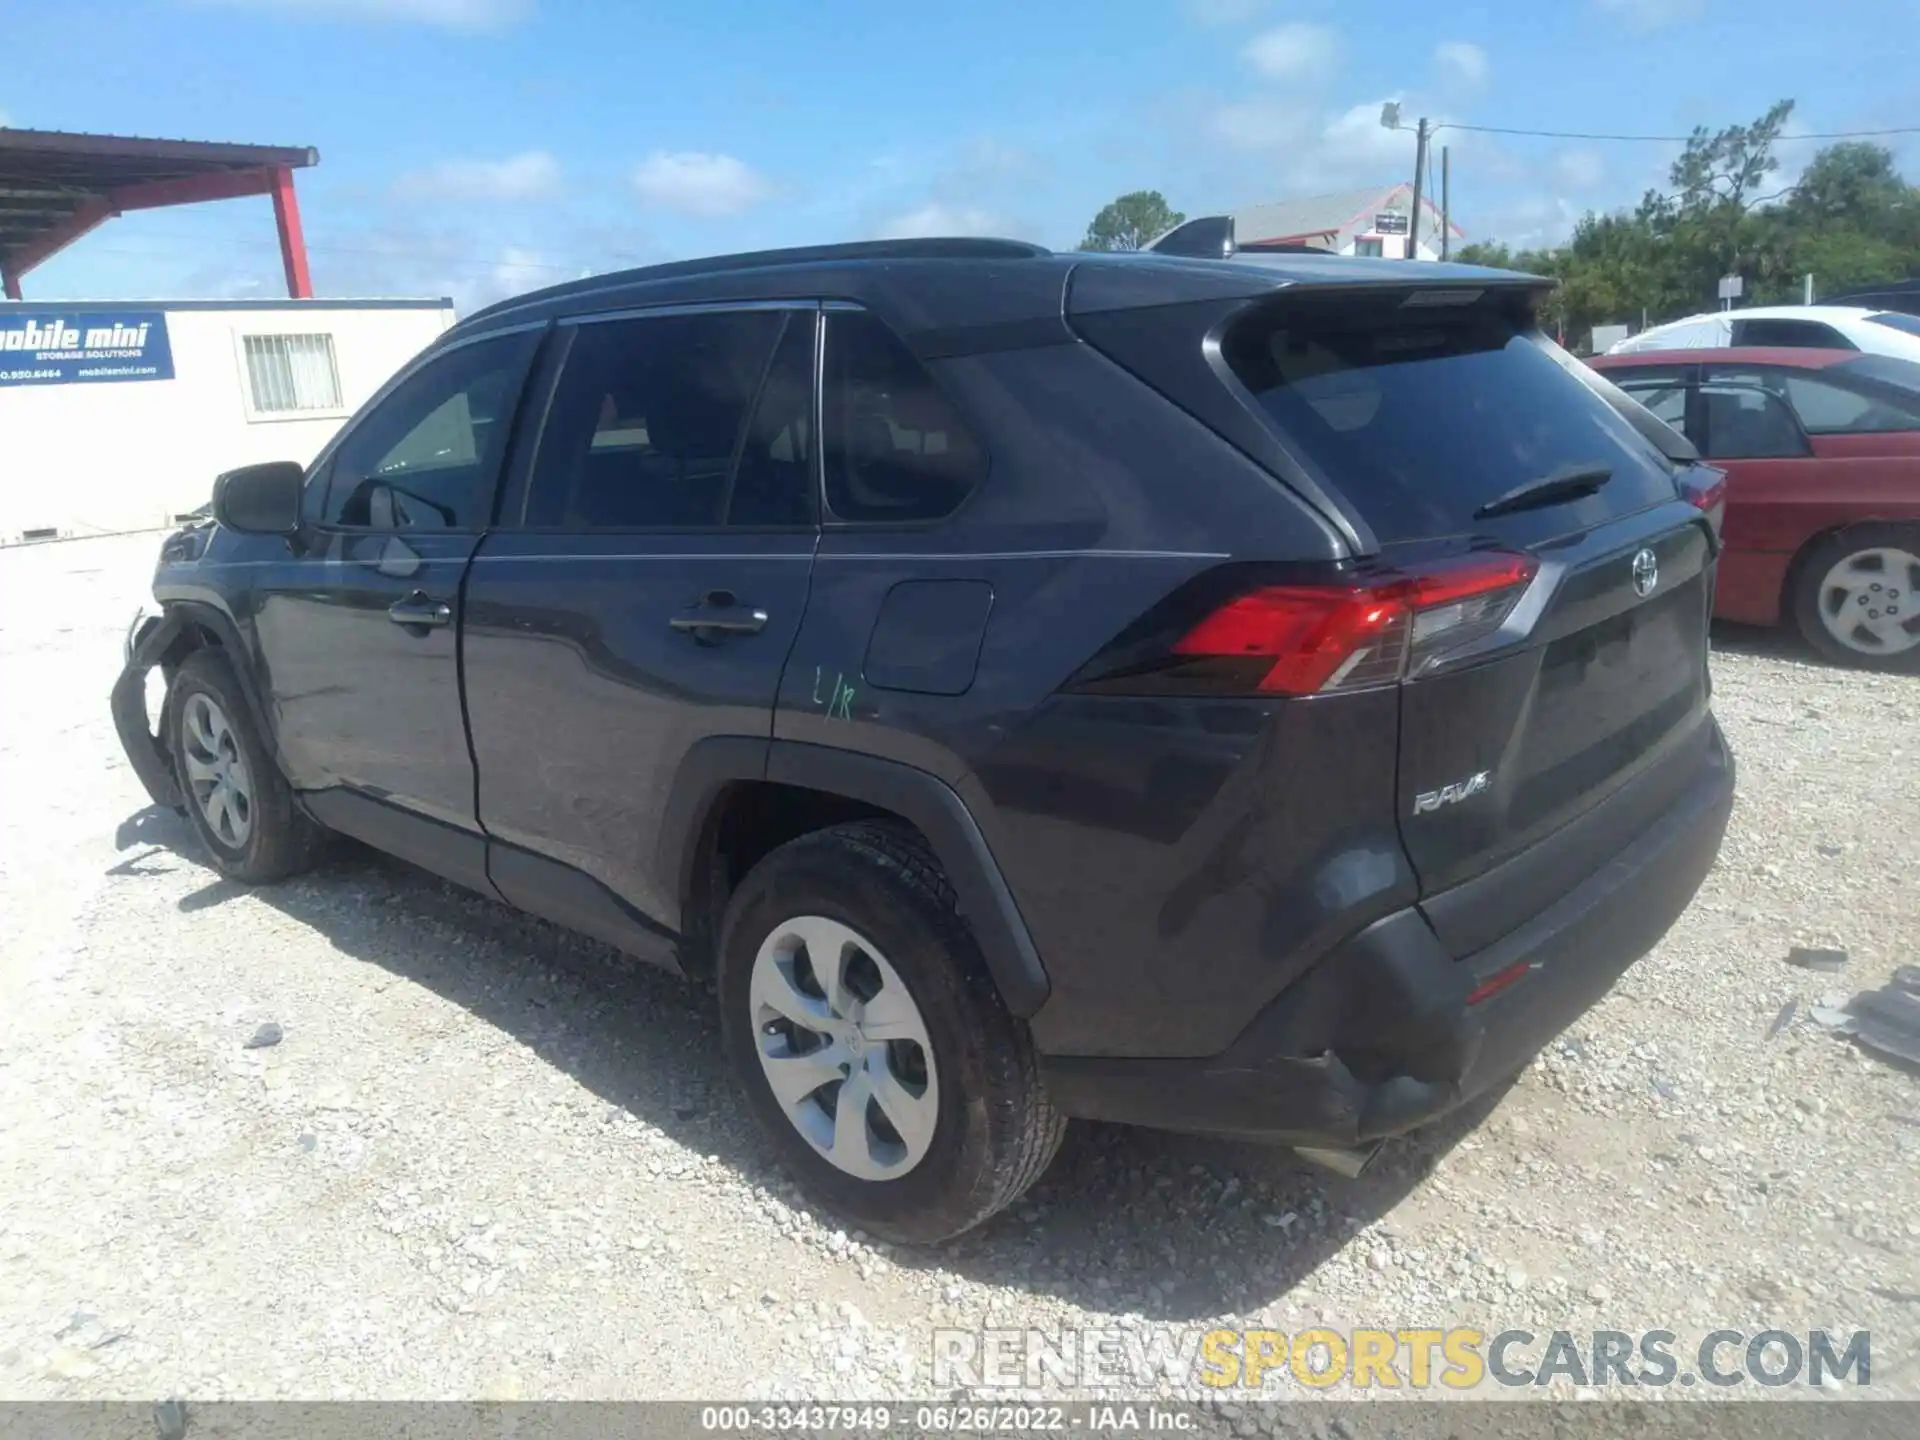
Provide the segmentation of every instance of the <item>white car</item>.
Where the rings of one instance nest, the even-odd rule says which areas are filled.
[[[1609,347],[1608,354],[1737,347],[1837,349],[1920,361],[1920,316],[1865,308],[1838,306],[1773,306],[1702,314],[1652,327]]]

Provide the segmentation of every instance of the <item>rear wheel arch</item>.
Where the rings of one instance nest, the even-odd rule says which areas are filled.
[[[1779,613],[1785,620],[1794,617],[1796,596],[1807,561],[1814,552],[1861,523],[1872,522],[1847,521],[1817,531],[1807,536],[1795,551],[1784,572],[1779,598]]]
[[[684,762],[664,814],[657,873],[681,900],[680,930],[685,939],[683,963],[697,973],[711,973],[714,942],[732,890],[762,856],[804,834],[859,820],[897,821],[916,833],[941,864],[1008,1012],[1023,1019],[1038,1011],[1050,988],[1025,922],[979,827],[961,797],[939,777],[897,762],[820,745],[739,737],[712,737],[696,745]]]

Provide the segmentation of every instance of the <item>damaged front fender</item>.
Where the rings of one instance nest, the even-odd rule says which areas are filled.
[[[146,678],[181,634],[182,624],[177,616],[165,612],[157,618],[137,617],[129,633],[127,661],[111,692],[110,702],[113,721],[127,758],[154,804],[178,810],[184,808],[184,801],[164,739],[149,728],[146,697]]]

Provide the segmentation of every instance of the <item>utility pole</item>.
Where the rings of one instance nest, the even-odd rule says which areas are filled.
[[[1429,126],[1426,117],[1421,117],[1417,124],[1416,162],[1413,186],[1412,208],[1407,241],[1406,259],[1417,259],[1423,185],[1429,135]]]
[[[1450,258],[1450,180],[1449,147],[1443,145],[1441,153],[1441,218],[1440,257],[1443,262]]]

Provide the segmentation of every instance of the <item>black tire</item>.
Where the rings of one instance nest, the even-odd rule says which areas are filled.
[[[1903,673],[1920,673],[1920,643],[1900,653],[1876,654],[1846,645],[1829,630],[1822,617],[1824,579],[1835,565],[1854,555],[1873,550],[1899,549],[1920,558],[1920,526],[1875,522],[1851,527],[1813,545],[1796,562],[1791,600],[1796,626],[1807,642],[1824,657],[1838,664]],[[1894,603],[1920,621],[1920,594],[1914,587],[1920,576],[1890,577],[1889,587],[1900,592]]]
[[[188,655],[169,685],[164,721],[166,741],[190,822],[222,875],[250,884],[282,880],[311,868],[324,842],[324,832],[298,807],[291,790],[256,729],[248,703],[223,654],[205,648]],[[191,782],[182,717],[193,697],[205,694],[226,720],[252,789],[248,831],[241,844],[233,844],[213,828]]]
[[[911,829],[884,823],[858,822],[808,834],[771,852],[746,876],[727,908],[719,954],[718,988],[724,1044],[756,1113],[803,1190],[818,1203],[875,1236],[900,1243],[929,1244],[963,1233],[1010,1204],[1038,1179],[1058,1150],[1066,1124],[1044,1093],[1030,1036],[1003,1005],[937,861]],[[939,1079],[937,1115],[928,1149],[918,1163],[895,1179],[862,1179],[837,1168],[801,1136],[774,1095],[761,1065],[749,996],[753,964],[763,942],[786,920],[815,915],[840,922],[871,941],[902,979],[926,1026]]]

